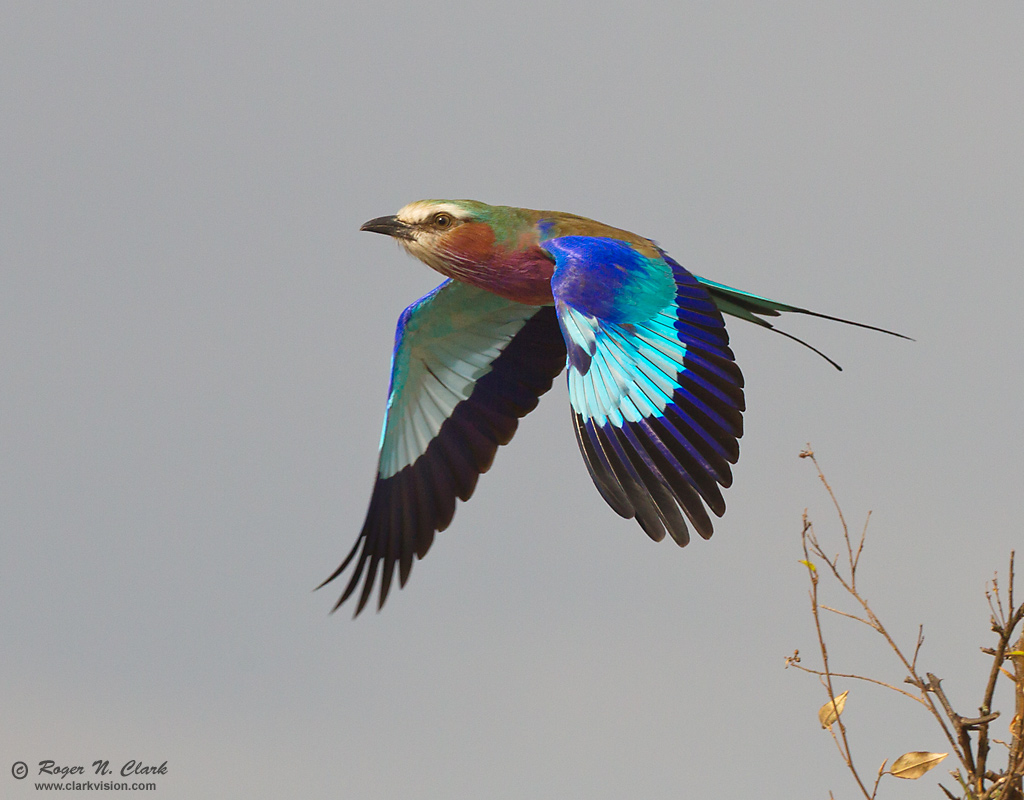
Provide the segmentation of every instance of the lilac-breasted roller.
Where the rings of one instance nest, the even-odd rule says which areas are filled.
[[[668,533],[681,547],[689,541],[688,523],[705,540],[713,534],[708,510],[720,517],[726,511],[721,489],[730,486],[742,436],[743,378],[729,345],[723,313],[772,328],[764,318],[794,311],[883,331],[744,292],[690,274],[650,239],[573,214],[491,205],[469,200],[425,200],[408,204],[395,215],[369,220],[360,229],[393,236],[410,253],[448,279],[404,311],[398,322],[377,476],[364,525],[351,552],[324,585],[355,565],[335,610],[363,583],[355,614],[367,605],[380,567],[379,609],[386,599],[396,570],[404,587],[415,558],[424,558],[435,537],[451,523],[456,499],[469,500],[479,475],[490,468],[498,446],[509,443],[519,423],[565,367],[576,438],[593,482],[608,505],[623,518],[635,518],[650,538],[659,542]]]

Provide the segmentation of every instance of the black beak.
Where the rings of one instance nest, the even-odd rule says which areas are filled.
[[[391,236],[400,239],[413,239],[413,227],[394,216],[385,216],[373,219],[363,224],[360,228],[361,231],[368,231],[375,232]]]

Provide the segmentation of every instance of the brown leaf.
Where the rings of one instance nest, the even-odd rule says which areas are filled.
[[[845,706],[846,699],[849,692],[845,691],[833,700],[828,702],[819,709],[818,717],[822,727],[828,729],[837,721]]]
[[[906,779],[917,779],[934,767],[947,757],[948,753],[935,753],[920,751],[913,751],[900,756],[893,764],[890,773],[896,777]]]

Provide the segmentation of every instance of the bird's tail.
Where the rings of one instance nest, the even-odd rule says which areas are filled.
[[[836,362],[808,343],[794,336],[776,328],[762,317],[774,317],[783,312],[800,313],[880,332],[910,340],[912,338],[890,330],[866,324],[820,313],[796,306],[779,302],[721,284],[701,277],[695,276],[706,289],[721,312],[759,325],[794,340],[812,350],[838,369],[842,369]]]

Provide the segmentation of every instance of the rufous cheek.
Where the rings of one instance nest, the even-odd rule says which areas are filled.
[[[488,224],[479,222],[467,222],[456,228],[447,236],[446,249],[457,254],[466,259],[476,263],[488,262],[493,254],[495,242],[494,232]]]

